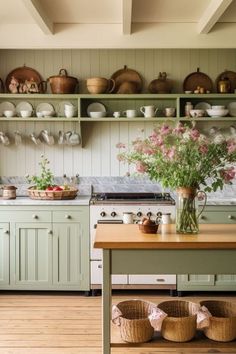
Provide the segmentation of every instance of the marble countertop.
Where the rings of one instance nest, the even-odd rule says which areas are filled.
[[[74,206],[78,205],[79,206],[85,205],[89,205],[90,197],[91,196],[79,195],[74,199],[72,200],[39,200],[31,199],[28,197],[18,197],[15,199],[11,199],[7,200],[0,198],[0,206],[9,205],[16,205],[14,206],[21,205],[28,206],[33,205],[31,206],[44,205],[50,205],[48,206],[54,205],[65,206],[69,205]]]

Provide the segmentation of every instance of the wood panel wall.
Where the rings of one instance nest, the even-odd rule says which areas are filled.
[[[61,68],[66,68],[69,75],[78,77],[80,82],[80,93],[86,93],[86,78],[96,76],[109,77],[117,70],[125,65],[138,71],[144,79],[144,88],[143,92],[147,92],[148,83],[158,76],[159,71],[166,71],[174,85],[173,92],[181,92],[184,78],[199,67],[201,71],[207,73],[214,82],[218,74],[226,69],[236,71],[236,49],[210,49],[188,50],[184,49],[112,50],[104,50],[0,50],[0,76],[4,81],[8,73],[15,68],[24,65],[31,67],[37,70],[44,79],[57,74]],[[144,129],[144,134],[149,134],[154,124],[145,122],[135,123],[101,123],[97,122],[86,126],[84,133],[86,144],[84,148],[78,147],[60,146],[56,144],[52,146],[36,146],[31,143],[28,137],[31,132],[39,133],[42,129],[48,129],[57,138],[59,130],[65,131],[77,128],[73,123],[23,123],[7,122],[1,124],[0,130],[7,132],[10,136],[12,143],[9,147],[0,146],[0,175],[11,176],[23,176],[27,173],[34,173],[37,169],[37,163],[42,152],[46,154],[50,161],[53,172],[59,176],[64,173],[71,175],[78,173],[82,176],[123,176],[127,171],[127,166],[122,165],[115,159],[118,151],[114,144],[123,141],[127,143],[140,134],[140,130]],[[21,131],[25,139],[23,144],[15,147],[13,137],[16,130]]]

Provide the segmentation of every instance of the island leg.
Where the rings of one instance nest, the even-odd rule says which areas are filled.
[[[103,354],[110,354],[111,352],[110,348],[111,334],[110,322],[111,320],[111,265],[111,251],[107,249],[103,250],[103,276],[102,295],[102,299],[103,327],[103,331],[102,335],[103,345]]]

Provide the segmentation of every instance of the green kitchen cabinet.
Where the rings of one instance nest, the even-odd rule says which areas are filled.
[[[49,286],[52,281],[52,240],[52,232],[50,223],[16,223],[15,226],[15,284],[26,287],[32,288],[37,287]]]
[[[10,267],[10,232],[9,223],[0,223],[0,286],[8,285],[10,280],[10,273],[9,275]]]
[[[59,287],[76,288],[80,283],[80,287],[85,289],[89,287],[89,259],[88,254],[84,251],[89,249],[88,224],[88,215],[85,209],[80,208],[77,212],[69,210],[65,212],[63,211],[53,212],[53,285]]]
[[[7,206],[0,206],[0,289],[29,290],[77,290],[88,291],[90,287],[89,272],[89,210],[88,206],[53,206],[46,205],[42,206],[20,206],[15,207]]]
[[[187,274],[182,275],[177,275],[177,291],[181,293],[183,291],[222,291],[236,291],[236,275],[203,275]],[[212,206],[207,206],[204,211],[200,217],[200,223],[223,224],[229,224],[236,223],[236,206],[228,205],[216,205]]]

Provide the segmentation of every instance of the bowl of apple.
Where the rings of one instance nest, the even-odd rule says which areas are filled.
[[[78,189],[74,187],[70,186],[66,186],[52,185],[53,186],[49,186],[44,190],[40,190],[35,188],[35,186],[29,187],[28,190],[29,197],[32,199],[47,200],[62,200],[75,199],[77,195]]]
[[[149,218],[144,217],[138,225],[139,226],[139,230],[143,233],[149,234],[148,233],[152,234],[156,234],[158,229],[159,224],[156,221],[152,220]]]

